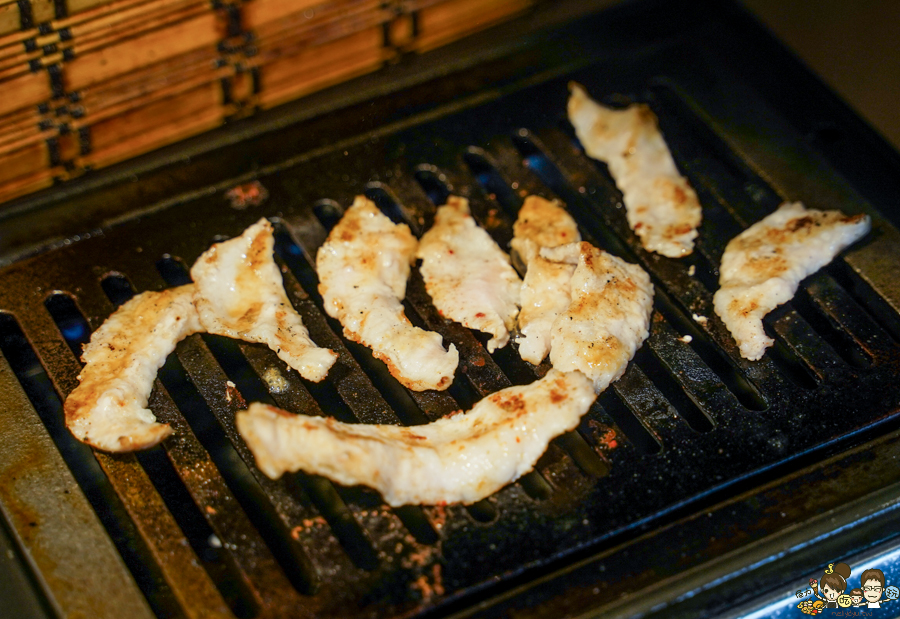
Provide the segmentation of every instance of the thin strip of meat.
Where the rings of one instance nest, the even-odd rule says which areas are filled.
[[[203,328],[210,333],[267,345],[284,361],[309,381],[320,382],[337,359],[336,352],[318,347],[310,338],[300,316],[293,307],[284,290],[282,275],[273,258],[274,240],[272,225],[264,218],[248,228],[238,237],[214,245],[199,257],[190,270],[196,285],[194,300]]]
[[[64,406],[67,427],[76,438],[99,449],[112,452],[122,452],[153,447],[172,433],[171,426],[157,422],[153,413],[146,407],[157,372],[180,340],[202,329],[193,302],[194,285],[187,285],[158,292],[145,292],[134,297],[117,309],[93,334],[82,355],[85,365],[78,377],[80,384],[69,394]]]
[[[422,259],[420,271],[434,305],[442,315],[472,329],[488,333],[493,336],[487,343],[487,350],[491,352],[506,345],[509,339],[509,331],[515,326],[522,282],[510,264],[509,257],[471,217],[468,202],[465,198],[450,195],[446,204],[437,210],[434,225],[420,240],[416,257]]]
[[[659,129],[657,117],[647,105],[635,104],[621,110],[612,110],[593,101],[582,87],[573,83],[568,104],[569,118],[587,154],[606,163],[623,196],[629,226],[638,235],[644,248],[668,257],[681,257],[691,253],[702,215],[701,207],[695,192],[686,179],[681,176]]]
[[[526,265],[539,256],[542,247],[552,247],[580,241],[581,237],[576,223],[558,200],[551,201],[536,195],[529,195],[525,199],[513,227],[514,237],[510,245]]]
[[[256,464],[268,477],[277,478],[286,472],[302,471],[323,475],[343,485],[362,484],[377,489],[390,506],[414,504],[472,503],[488,496],[532,469],[552,438],[576,427],[596,397],[589,380],[578,372],[564,373],[552,369],[544,378],[529,385],[507,388],[484,398],[467,413],[458,413],[425,425],[406,427],[387,425],[346,424],[330,418],[296,415],[258,402],[236,415],[237,428],[256,458]]]
[[[576,223],[558,202],[531,195],[526,198],[514,226],[514,235],[511,246],[526,266],[526,273],[521,291],[521,309],[518,319],[519,334],[516,339],[521,358],[535,365],[540,364],[550,351],[552,326],[558,315],[568,307],[571,299],[569,281],[575,269],[574,265],[549,261],[541,257],[539,252],[542,247],[552,247],[580,241],[581,237]]]
[[[416,391],[431,389],[444,390],[451,384],[458,362],[458,352],[451,343],[448,351],[444,350],[440,334],[414,327],[405,315],[402,303],[411,266],[415,258],[417,243],[406,224],[394,224],[368,199],[360,195],[333,229],[317,254],[317,271],[320,279],[319,290],[323,298],[326,312],[341,322],[346,337],[371,348],[375,357],[385,362],[392,375],[405,386]]]
[[[565,263],[552,262],[539,256],[530,262],[521,291],[522,307],[519,317],[519,334],[516,339],[520,356],[524,360],[536,365],[540,364],[547,356],[551,349],[552,327],[559,315],[569,307],[571,300],[570,281],[576,266]]]
[[[596,392],[600,393],[623,374],[629,362],[648,335],[653,298],[653,288],[648,275],[640,266],[628,263],[585,242],[541,249],[541,255],[548,260],[577,265],[570,281],[571,302],[566,311],[558,316],[552,327],[550,359],[554,368],[563,371],[580,370],[592,380]]]
[[[776,211],[748,228],[729,242],[723,255],[720,268],[720,289],[714,294],[714,310],[738,342],[742,357],[757,361],[775,341],[765,334],[762,321],[765,315],[794,296],[801,280],[829,263],[837,254],[869,232],[871,219],[865,214],[847,216],[837,210],[823,211],[805,208],[800,202],[782,204]]]

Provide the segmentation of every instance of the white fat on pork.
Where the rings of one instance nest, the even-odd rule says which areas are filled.
[[[92,335],[90,341],[84,348],[82,359],[85,365],[78,377],[80,384],[69,394],[64,406],[67,427],[76,438],[99,449],[111,452],[122,452],[153,447],[172,433],[171,426],[157,422],[147,405],[158,370],[179,341],[191,334],[202,330],[193,302],[194,285],[187,285],[158,292],[150,291],[137,295],[118,308]]]
[[[516,340],[521,358],[535,365],[540,364],[550,351],[552,326],[559,314],[566,310],[570,302],[570,280],[576,266],[562,262],[552,262],[540,257],[540,248],[557,246],[580,241],[581,237],[575,221],[558,202],[531,195],[526,198],[514,225],[514,237],[510,244],[527,268],[521,290],[521,310],[518,317],[518,335]]]
[[[284,361],[308,380],[318,382],[324,378],[337,358],[336,352],[318,347],[310,338],[300,316],[293,307],[285,292],[281,273],[273,258],[274,238],[271,224],[265,219],[261,219],[237,237],[214,245],[199,257],[190,271],[196,286],[194,298],[202,327],[210,333],[267,345]]]
[[[531,470],[551,439],[576,427],[595,399],[591,381],[579,372],[563,373],[552,369],[544,378],[529,385],[511,387],[487,396],[466,413],[457,413],[425,425],[406,427],[390,425],[347,424],[328,418],[296,415],[258,402],[236,415],[237,428],[252,452],[260,471],[276,479],[286,472],[303,471],[324,476],[343,485],[365,485],[378,490],[389,505],[471,503],[483,499]]]
[[[640,266],[628,263],[585,242],[541,249],[541,255],[547,260],[577,265],[570,281],[571,301],[567,309],[557,317],[552,327],[550,360],[555,369],[563,371],[579,370],[592,380],[596,392],[600,393],[621,376],[637,350],[648,336],[653,302],[653,288],[648,275]]]
[[[605,163],[623,196],[629,226],[640,239],[644,249],[669,257],[682,257],[693,252],[693,242],[702,218],[701,206],[694,190],[678,170],[667,145],[659,129],[657,117],[647,105],[635,104],[620,110],[610,109],[592,100],[581,86],[572,83],[568,107],[569,118],[586,153],[591,157]]]
[[[794,296],[801,280],[829,263],[837,254],[870,231],[871,219],[865,214],[847,216],[837,210],[823,211],[805,208],[800,202],[782,204],[776,211],[748,228],[729,242],[723,255],[720,268],[720,289],[714,294],[714,310],[734,337],[744,358],[757,361],[775,341],[766,335],[762,321],[765,315]]]
[[[424,234],[419,243],[417,255],[422,261],[420,269],[426,288],[435,306],[443,316],[460,323],[466,327],[490,334],[492,338],[486,343],[489,353],[505,346],[509,340],[509,331],[515,326],[522,282],[510,263],[509,257],[483,228],[479,227],[470,214],[468,202],[465,198],[450,195],[446,204],[438,208],[433,226]]]
[[[402,304],[412,263],[415,258],[417,242],[406,224],[394,224],[368,199],[360,195],[332,230],[317,254],[317,270],[320,282],[319,287],[327,314],[341,321],[345,336],[372,349],[374,356],[386,363],[391,374],[404,386],[417,391],[432,389],[443,390],[451,385],[458,362],[458,352],[453,344],[445,351],[440,334],[415,327],[406,317]]]

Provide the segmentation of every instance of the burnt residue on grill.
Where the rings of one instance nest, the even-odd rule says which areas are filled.
[[[242,178],[237,192],[207,191],[7,267],[0,274],[0,350],[131,575],[156,616],[319,617],[393,617],[451,610],[521,583],[522,575],[565,564],[669,522],[675,513],[739,491],[738,480],[766,480],[767,470],[787,466],[821,446],[837,443],[898,411],[900,319],[878,292],[841,258],[804,282],[796,298],[771,314],[765,324],[778,343],[758,363],[745,361],[711,307],[726,240],[776,207],[782,197],[724,141],[685,95],[651,73],[620,75],[606,65],[556,77],[426,119],[410,128],[372,135],[259,171],[251,185]],[[260,473],[234,426],[234,413],[255,400],[303,413],[362,423],[422,424],[468,407],[494,391],[543,376],[550,365],[531,366],[519,358],[514,345],[488,354],[485,336],[443,319],[432,306],[420,276],[414,270],[403,307],[413,324],[438,332],[461,351],[455,383],[445,392],[412,392],[402,387],[368,349],[343,338],[340,324],[325,314],[314,267],[316,251],[355,195],[365,194],[394,221],[407,223],[417,236],[430,227],[436,208],[452,194],[468,197],[474,218],[506,249],[522,200],[531,193],[562,200],[577,221],[585,239],[648,270],[656,290],[651,334],[621,379],[600,396],[577,429],[554,440],[533,471],[490,498],[471,505],[386,507],[373,490],[341,487],[319,476],[297,473],[272,481]],[[60,404],[77,383],[81,347],[113,309],[138,292],[188,283],[190,264],[213,242],[235,236],[260,217],[269,217],[276,229],[276,256],[289,297],[317,343],[337,351],[339,359],[323,383],[306,383],[264,346],[199,333],[182,342],[160,371],[150,408],[176,431],[164,444],[144,453],[118,456],[92,452],[64,429]],[[604,166],[585,156],[564,116],[567,80],[576,79],[606,100],[646,102],[655,110],[680,168],[697,190],[705,212],[695,254],[678,261],[645,252],[628,228],[619,192]],[[263,198],[234,202],[248,192]]]

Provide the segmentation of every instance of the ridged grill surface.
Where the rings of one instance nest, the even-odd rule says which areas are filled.
[[[782,198],[720,139],[687,95],[654,79],[652,72],[622,78],[595,65],[396,132],[388,132],[262,172],[257,179],[269,193],[263,204],[235,210],[221,192],[213,192],[125,222],[18,263],[0,272],[0,344],[4,387],[23,392],[44,426],[33,426],[23,440],[39,443],[49,435],[65,463],[49,469],[52,479],[74,479],[90,508],[79,507],[87,524],[68,524],[65,533],[104,530],[110,542],[82,560],[109,570],[98,576],[140,591],[132,616],[377,617],[416,615],[489,592],[524,571],[564,562],[566,557],[665,518],[667,511],[896,413],[900,370],[900,320],[884,308],[887,304],[842,258],[803,282],[797,298],[774,311],[764,323],[778,343],[757,363],[741,359],[731,337],[711,310],[719,260],[729,238],[777,207]],[[447,392],[410,392],[400,386],[366,348],[342,339],[340,325],[325,316],[313,266],[315,253],[343,208],[362,192],[419,235],[430,226],[436,207],[450,192],[469,198],[475,218],[506,249],[517,210],[530,192],[564,201],[587,240],[649,270],[656,290],[651,334],[623,377],[600,396],[577,430],[554,440],[534,471],[495,495],[472,506],[387,508],[370,489],[341,487],[315,475],[295,474],[274,482],[260,473],[234,426],[234,414],[247,401],[262,400],[294,411],[365,423],[417,424],[440,418],[506,386],[531,382],[548,370],[521,362],[513,345],[488,355],[484,337],[443,319],[432,306],[417,271],[409,282],[405,311],[415,324],[437,331],[461,352],[455,383]],[[63,425],[61,403],[77,383],[80,346],[111,312],[134,293],[186,283],[190,264],[213,242],[236,235],[263,215],[277,225],[277,256],[288,294],[317,343],[339,352],[340,360],[320,385],[303,381],[263,346],[197,334],[182,342],[160,373],[150,404],[159,419],[175,428],[174,437],[147,453],[116,456],[95,452],[71,439]],[[697,190],[705,213],[696,252],[680,261],[645,253],[627,226],[619,193],[603,166],[585,157],[564,117],[567,79],[577,79],[607,102],[646,101],[655,110],[677,162]],[[3,511],[22,536],[30,525],[6,496]],[[289,381],[287,390],[271,390],[263,377],[274,369]]]

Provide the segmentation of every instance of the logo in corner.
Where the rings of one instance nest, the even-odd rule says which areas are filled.
[[[883,571],[875,568],[866,569],[860,575],[859,587],[851,588],[849,583],[852,571],[848,563],[828,563],[820,579],[810,578],[808,589],[796,591],[796,598],[805,598],[797,606],[804,614],[813,615],[821,613],[826,609],[881,609],[886,604],[900,598],[900,588],[887,584]],[[858,616],[869,616],[874,613],[860,612]],[[858,613],[845,613],[846,616],[854,616]]]

